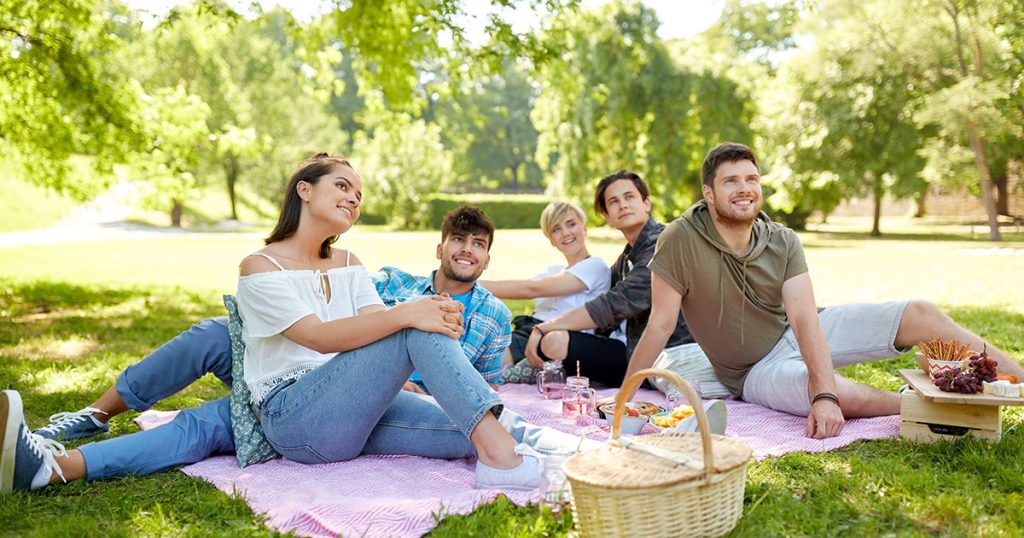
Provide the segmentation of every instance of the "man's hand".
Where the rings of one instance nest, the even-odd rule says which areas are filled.
[[[403,386],[401,390],[421,394],[428,394],[420,388],[417,384],[411,381],[407,381]]]
[[[540,331],[535,330],[531,332],[524,353],[526,359],[530,365],[535,368],[543,368],[543,361],[538,354],[538,350],[542,335]]]
[[[827,399],[820,399],[812,404],[811,411],[807,419],[807,436],[817,439],[822,439],[834,437],[838,435],[842,432],[845,422],[841,409],[837,403]]]

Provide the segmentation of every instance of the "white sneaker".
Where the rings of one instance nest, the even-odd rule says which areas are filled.
[[[724,435],[727,424],[727,407],[722,400],[717,399],[703,404],[704,409],[708,419],[710,433],[720,435]],[[675,428],[670,431],[687,432],[695,432],[699,431],[696,414],[682,420]]]
[[[476,468],[476,489],[530,490],[538,488],[543,467],[540,454],[525,444],[521,443],[514,446],[514,452],[523,457],[523,462],[515,468],[509,469],[496,469],[478,461]]]

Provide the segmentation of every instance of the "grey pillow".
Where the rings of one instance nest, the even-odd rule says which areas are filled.
[[[244,468],[250,465],[265,462],[281,456],[267,441],[259,421],[249,404],[251,394],[243,375],[245,345],[242,339],[242,322],[238,312],[235,296],[223,295],[223,301],[228,313],[228,328],[230,337],[232,358],[232,376],[233,380],[230,401],[232,425],[236,454],[239,465]]]

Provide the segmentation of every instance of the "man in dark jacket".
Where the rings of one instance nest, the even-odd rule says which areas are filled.
[[[647,324],[651,306],[650,271],[647,266],[653,255],[658,238],[665,226],[650,217],[651,204],[648,186],[638,174],[627,170],[620,170],[601,179],[595,193],[595,210],[603,216],[610,227],[619,230],[628,243],[612,267],[611,287],[608,292],[561,316],[536,325],[526,346],[526,357],[532,366],[539,368],[545,360],[563,360],[567,373],[576,374],[577,360],[584,376],[609,386],[621,386],[628,362]],[[681,316],[666,344],[666,349],[694,342]],[[624,320],[626,342],[607,336],[621,326]],[[580,332],[587,329],[597,329],[598,335]]]

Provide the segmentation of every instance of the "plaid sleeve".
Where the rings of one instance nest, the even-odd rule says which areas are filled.
[[[377,291],[385,305],[389,307],[394,306],[398,303],[408,299],[413,292],[416,282],[416,278],[395,267],[385,266],[379,271],[373,274],[371,278]]]
[[[479,371],[484,379],[490,383],[501,384],[502,359],[505,351],[511,341],[511,313],[505,305],[490,295],[488,303],[484,306],[489,310],[484,317],[487,321],[480,334],[481,340],[477,347],[478,353],[474,361],[474,368]]]

